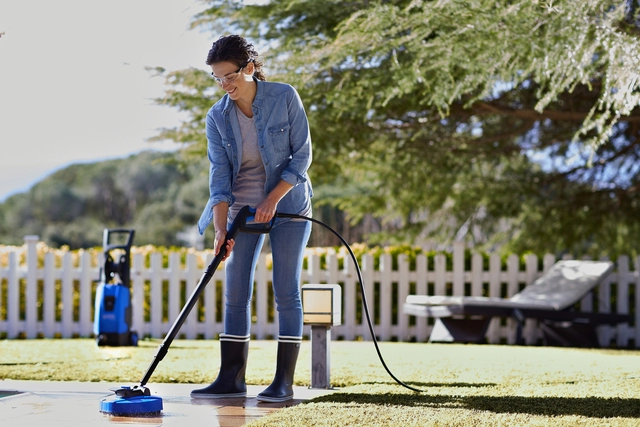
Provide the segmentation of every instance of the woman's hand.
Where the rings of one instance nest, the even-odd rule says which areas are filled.
[[[260,223],[269,223],[276,213],[277,202],[275,203],[272,202],[269,197],[267,197],[255,207],[255,222]]]
[[[227,232],[226,230],[219,230],[215,232],[214,251],[214,255],[218,255],[223,245],[226,240]],[[226,247],[226,252],[222,260],[223,261],[227,259],[230,255],[235,243],[234,239],[228,239]]]
[[[269,193],[265,199],[256,206],[255,222],[260,223],[265,223],[270,222],[275,215],[277,206],[280,200],[294,187],[282,179],[275,188]]]

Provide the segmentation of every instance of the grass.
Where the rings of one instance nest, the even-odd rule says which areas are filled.
[[[281,410],[253,422],[250,426],[346,426],[351,425],[388,426],[640,426],[640,351],[627,350],[444,344],[380,343],[381,351],[390,370],[401,380],[425,392],[415,393],[395,383],[381,366],[372,343],[335,341],[331,345],[331,380],[337,391],[309,402]],[[92,340],[0,340],[0,379],[98,381],[135,383],[143,376],[160,341],[142,341],[137,348],[127,347],[97,348]],[[176,340],[153,375],[151,382],[207,383],[214,379],[219,361],[218,342]],[[247,382],[251,384],[268,384],[273,377],[276,343],[272,341],[253,341],[250,348]],[[296,385],[309,385],[310,343],[304,341],[296,373]]]

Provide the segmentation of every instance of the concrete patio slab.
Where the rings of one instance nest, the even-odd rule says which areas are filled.
[[[0,382],[0,425],[4,427],[24,427],[32,425],[44,425],[51,427],[138,425],[145,426],[182,426],[233,427],[240,426],[285,407],[293,406],[334,391],[301,387],[294,387],[294,399],[286,402],[276,403],[257,402],[256,396],[266,386],[248,386],[247,398],[217,399],[190,399],[190,391],[204,385],[190,384],[170,384],[160,383],[147,385],[153,394],[162,397],[164,409],[160,415],[145,417],[119,417],[101,413],[99,409],[101,400],[113,396],[111,390],[124,384],[103,382],[95,383],[73,382],[24,381],[5,380]]]

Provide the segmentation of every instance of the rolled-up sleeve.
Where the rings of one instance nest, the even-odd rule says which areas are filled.
[[[234,203],[234,198],[232,194],[232,179],[233,171],[219,131],[212,115],[211,111],[207,114],[206,121],[206,134],[208,142],[207,149],[207,154],[210,165],[209,168],[209,199],[198,223],[199,232],[203,234],[206,227],[210,224],[213,219],[213,207],[220,202],[225,202],[230,205]]]
[[[214,201],[213,206],[222,201],[233,204],[232,187],[232,167],[230,163],[219,131],[211,115],[207,115],[206,126],[206,131],[208,143],[208,148],[207,152],[210,165],[209,174],[209,180],[210,200]]]
[[[292,86],[287,95],[287,105],[290,125],[289,142],[292,156],[288,165],[282,172],[281,179],[294,186],[307,181],[306,173],[312,162],[312,151],[311,138],[308,120],[304,108],[303,104],[296,90]]]

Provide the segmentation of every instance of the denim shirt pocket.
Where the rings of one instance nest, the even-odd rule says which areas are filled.
[[[290,150],[289,141],[289,127],[290,127],[288,122],[284,122],[268,128],[269,141],[275,152],[284,152]]]

